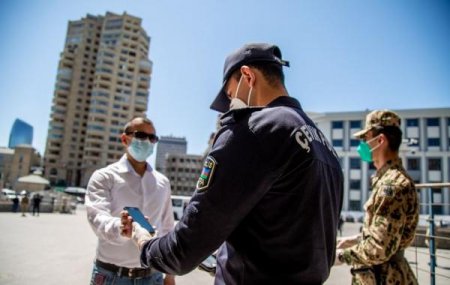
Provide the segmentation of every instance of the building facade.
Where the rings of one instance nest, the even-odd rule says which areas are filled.
[[[155,166],[156,170],[166,175],[167,175],[166,170],[166,166],[167,156],[170,154],[187,154],[187,142],[184,137],[162,136],[161,137],[157,145],[156,156]]]
[[[169,153],[166,158],[166,175],[170,181],[171,185],[172,195],[192,196],[196,188],[196,184],[198,180],[200,174],[202,170],[203,162],[203,156],[199,155],[194,155],[175,153]]]
[[[45,175],[52,185],[75,186],[86,186],[91,174],[96,170],[119,159],[123,153],[120,137],[124,125],[135,116],[145,116],[147,108],[152,67],[152,63],[149,59],[150,38],[141,25],[141,19],[127,14],[118,15],[109,12],[104,16],[96,16],[88,15],[80,20],[69,21],[64,49],[60,56],[52,105],[44,160]]]
[[[12,162],[14,155],[14,149],[9,148],[5,147],[0,147],[0,186],[2,189],[5,188],[10,188],[9,182]]]
[[[15,189],[15,187],[20,177],[28,175],[37,169],[41,168],[41,156],[32,146],[24,144],[25,145],[16,145],[14,149],[8,148],[0,148],[0,185],[3,188]]]
[[[416,183],[450,182],[450,108],[436,108],[434,109],[422,109],[394,110],[402,119],[401,126],[404,142],[401,147],[400,154],[405,168]],[[370,177],[375,171],[374,165],[361,161],[357,151],[359,140],[351,135],[364,127],[365,118],[369,111],[356,112],[308,113],[334,146],[339,156],[345,178],[343,211],[363,211],[363,206],[370,195]],[[435,206],[436,214],[450,214],[450,193],[448,188],[433,190],[434,202],[442,204]],[[428,204],[428,198],[425,191],[420,191],[420,197],[421,203]],[[421,214],[427,213],[427,206],[421,206]]]
[[[12,127],[9,138],[8,148],[14,148],[18,145],[26,144],[27,145],[32,145],[33,135],[33,127],[29,124],[20,119],[16,119]]]

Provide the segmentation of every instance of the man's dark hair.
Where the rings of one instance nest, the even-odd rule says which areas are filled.
[[[122,132],[126,133],[130,132],[132,127],[132,122],[137,119],[141,119],[143,123],[149,124],[149,125],[153,126],[153,122],[149,119],[145,117],[135,117],[129,121],[124,127],[124,131]]]
[[[384,127],[374,128],[373,130],[374,136],[376,136],[380,134],[384,134],[387,137],[389,149],[392,151],[398,152],[402,141],[402,132],[399,127],[391,126],[386,126]]]
[[[274,87],[281,83],[283,86],[284,84],[284,74],[282,68],[283,67],[276,63],[260,62],[253,62],[255,63],[251,63],[247,64],[247,66],[255,68],[259,70],[263,75],[266,80],[267,80],[268,84]],[[240,67],[233,72],[232,77],[234,77],[237,81],[239,80],[241,75],[240,71]]]

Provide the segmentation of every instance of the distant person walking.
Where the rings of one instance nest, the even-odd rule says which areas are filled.
[[[338,227],[339,235],[342,236],[342,229],[344,222],[344,220],[342,216],[340,216],[338,224]]]
[[[26,216],[25,212],[26,214],[29,204],[29,199],[27,194],[24,194],[24,197],[22,198],[20,203],[21,207],[22,217],[25,217]]]
[[[33,196],[32,203],[33,201],[33,216],[34,216],[36,212],[38,217],[39,216],[40,210],[40,204],[42,200],[41,196],[37,193]]]
[[[19,205],[19,199],[17,195],[15,195],[15,196],[12,200],[13,203],[12,208],[12,212],[16,213],[18,209]]]

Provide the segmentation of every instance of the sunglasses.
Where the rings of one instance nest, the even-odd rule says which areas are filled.
[[[128,132],[124,133],[127,135],[131,135],[135,138],[141,140],[146,140],[146,139],[150,140],[150,142],[154,143],[158,142],[159,138],[154,134],[149,134],[145,132],[139,131],[134,131],[130,132]]]

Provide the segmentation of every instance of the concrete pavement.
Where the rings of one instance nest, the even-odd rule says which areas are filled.
[[[75,214],[44,213],[38,217],[34,217],[30,214],[23,218],[19,213],[0,213],[0,226],[2,230],[0,237],[0,285],[24,285],[35,284],[58,285],[64,284],[77,285],[85,285],[89,283],[93,260],[95,255],[96,237],[88,224],[84,207],[80,205]],[[177,285],[202,285],[213,284],[213,277],[197,269],[186,275],[176,277]],[[332,285],[350,284],[351,276],[348,266],[333,267],[330,277],[325,284]],[[410,261],[418,260],[420,268],[427,269],[428,257],[424,248],[412,249],[407,251],[407,256]],[[358,232],[360,224],[344,223],[344,235],[349,235]],[[429,274],[418,270],[420,284],[429,284]],[[438,264],[450,267],[450,263],[448,259],[438,257]],[[438,277],[436,284],[450,284],[449,279]],[[450,259],[450,251],[439,251],[438,254]],[[449,276],[450,271],[438,269],[437,273]]]

